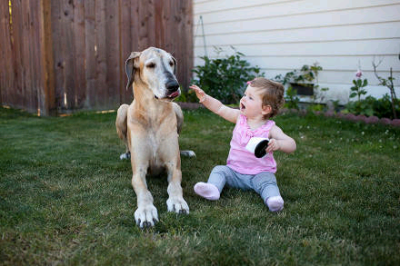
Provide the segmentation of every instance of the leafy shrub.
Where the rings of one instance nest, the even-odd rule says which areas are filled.
[[[361,80],[362,73],[361,70],[358,70],[356,74],[356,79],[352,79],[354,80],[352,81],[354,86],[351,87],[351,91],[350,98],[354,98],[357,97],[358,101],[359,102],[360,102],[361,96],[367,94],[367,92],[364,88],[368,85],[368,81],[367,79]]]
[[[400,116],[400,100],[396,98],[396,99],[391,99],[391,97],[387,94],[385,94],[382,98],[374,101],[373,104],[374,115],[379,117],[382,118],[382,117],[389,118],[393,119]],[[393,100],[394,106],[395,111],[397,116],[395,118],[394,116],[392,106],[392,100]]]
[[[312,112],[315,111],[324,111],[325,109],[325,107],[321,104],[314,104],[310,105],[307,109],[307,110]]]
[[[286,90],[285,97],[285,107],[289,109],[295,109],[299,110],[299,104],[300,100],[297,96],[297,90],[293,89],[290,83],[299,79],[299,75],[298,75],[296,70],[292,70],[294,71],[288,72],[283,76],[282,74],[277,75],[273,80],[282,84],[285,86],[285,85],[289,84]]]
[[[264,73],[261,73],[259,67],[253,67],[245,60],[240,58],[245,55],[237,51],[232,47],[235,52],[233,55],[222,58],[211,59],[206,56],[200,58],[204,60],[204,66],[196,66],[193,71],[198,77],[192,82],[202,88],[207,93],[227,104],[234,104],[238,103],[246,87],[246,82],[251,80],[259,76],[264,76]],[[221,48],[216,48],[218,56],[222,52]]]
[[[299,109],[299,104],[300,100],[297,96],[297,91],[291,86],[294,84],[301,84],[304,86],[312,86],[314,91],[314,95],[310,96],[312,100],[320,99],[322,101],[324,97],[323,92],[324,92],[330,89],[326,88],[319,88],[318,81],[318,72],[324,69],[316,62],[312,65],[303,65],[299,72],[297,69],[290,72],[287,72],[284,76],[280,74],[275,77],[274,80],[288,86],[285,98],[286,102],[285,107],[292,109]],[[309,84],[316,81],[316,84]]]
[[[372,102],[376,99],[371,96],[367,96],[364,100],[355,101],[351,101],[346,104],[346,108],[341,112],[346,113],[351,113],[355,115],[361,115],[370,116],[374,115],[373,105]]]
[[[299,110],[299,103],[300,99],[297,96],[297,91],[295,90],[290,86],[289,86],[286,91],[285,102],[285,107],[289,109],[295,109]]]
[[[388,94],[384,94],[383,98],[377,99],[371,96],[368,96],[364,99],[359,101],[349,102],[346,106],[345,110],[342,111],[345,113],[351,113],[357,115],[376,116],[380,118],[389,118],[393,119],[394,117],[392,109],[392,102],[391,98]],[[400,100],[396,99],[395,102],[395,108],[398,117],[400,114]]]
[[[382,86],[386,86],[390,91],[390,96],[392,109],[392,113],[394,118],[397,119],[398,117],[396,109],[398,106],[398,101],[395,90],[394,83],[395,78],[393,76],[392,66],[390,69],[390,75],[387,79],[379,76],[377,72],[377,67],[379,66],[383,59],[381,59],[379,63],[375,64],[375,59],[373,63],[372,64],[374,69],[374,73],[377,78]],[[400,59],[400,53],[399,55],[399,61]]]
[[[393,81],[392,72],[388,80],[387,80],[378,76],[376,72],[376,66],[373,62],[374,71],[381,85],[388,86],[391,90],[391,96],[385,94],[381,99],[377,99],[371,96],[367,96],[364,100],[360,97],[368,93],[364,88],[369,84],[367,79],[362,80],[361,78],[363,74],[359,68],[355,75],[356,79],[353,79],[353,86],[351,88],[350,100],[352,98],[356,98],[356,101],[350,101],[346,106],[345,110],[342,111],[345,113],[351,113],[356,115],[375,116],[382,118],[396,118],[400,112],[400,101],[396,97],[395,93],[392,91],[393,87]]]

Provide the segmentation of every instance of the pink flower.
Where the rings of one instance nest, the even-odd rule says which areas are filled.
[[[362,75],[362,72],[359,68],[355,74],[356,78],[359,79],[360,79]]]

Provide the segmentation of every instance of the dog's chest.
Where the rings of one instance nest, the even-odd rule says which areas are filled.
[[[171,148],[176,146],[170,144],[178,144],[178,135],[175,129],[171,130],[164,129],[158,128],[160,129],[156,129],[148,131],[147,140],[147,145],[150,153],[150,157],[152,161],[156,162],[166,160],[165,156],[168,156],[168,154],[175,154],[175,151]]]
[[[166,168],[166,164],[176,152],[172,150],[169,144],[174,141],[170,136],[166,137],[154,132],[148,134],[147,139],[147,144],[149,165],[148,174],[151,175],[156,175],[160,174],[164,172]]]
[[[166,112],[153,117],[148,115],[145,120],[141,117],[137,117],[128,121],[129,132],[129,136],[131,148],[131,153],[137,158],[137,163],[142,163],[147,162],[150,169],[157,169],[164,168],[167,163],[176,158],[177,154],[179,155],[179,150],[176,115]]]
[[[149,132],[148,137],[147,135],[148,147],[150,152],[151,158],[156,158],[161,145],[164,141],[164,139],[159,137],[157,133],[158,132]]]

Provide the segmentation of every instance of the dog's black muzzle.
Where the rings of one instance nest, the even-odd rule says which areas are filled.
[[[166,84],[166,88],[168,91],[168,93],[172,93],[178,90],[180,86],[179,85],[177,81],[175,80],[169,80]]]

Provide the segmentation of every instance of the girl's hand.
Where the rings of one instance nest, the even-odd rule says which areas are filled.
[[[280,149],[280,145],[278,140],[272,138],[272,139],[269,140],[268,146],[266,150],[267,153],[279,150]]]
[[[197,98],[201,100],[202,99],[206,96],[206,93],[200,88],[196,85],[192,85],[188,88],[192,89],[195,93]]]
[[[288,154],[293,153],[296,149],[296,142],[290,137],[285,134],[278,126],[274,125],[271,129],[269,133],[270,142],[266,150],[267,152],[276,151],[278,150],[284,152]]]

